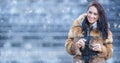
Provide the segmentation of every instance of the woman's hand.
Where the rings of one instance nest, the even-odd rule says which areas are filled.
[[[77,42],[76,43],[77,48],[80,48],[86,45],[85,44],[86,39],[82,38]]]
[[[102,46],[99,44],[94,44],[92,50],[95,51],[102,52]]]

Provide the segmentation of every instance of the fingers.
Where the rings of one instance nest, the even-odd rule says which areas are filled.
[[[102,50],[101,45],[99,44],[94,44],[92,49],[95,51],[97,51],[101,52]]]
[[[76,44],[77,47],[80,48],[84,46],[85,44],[85,42],[86,40],[82,38],[82,39],[79,40]]]
[[[78,41],[84,41],[85,43],[86,39],[82,38]]]
[[[79,45],[84,46],[85,42],[82,40],[83,41],[79,41]]]
[[[78,42],[77,41],[76,45],[79,49],[80,48],[82,47],[80,43]]]

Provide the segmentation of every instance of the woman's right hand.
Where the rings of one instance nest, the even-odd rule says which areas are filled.
[[[85,43],[86,39],[82,38],[80,40],[79,39],[77,43],[76,41],[76,44],[77,48],[80,48],[85,46]]]

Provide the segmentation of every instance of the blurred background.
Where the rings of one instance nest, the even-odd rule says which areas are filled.
[[[92,0],[0,0],[0,63],[72,63],[72,56],[71,56],[66,52],[64,44],[67,37],[68,32],[72,24],[74,19],[75,19],[81,14],[85,12],[86,12],[88,5]],[[113,34],[114,42],[113,40],[114,50],[113,57],[106,62],[109,63],[120,63],[120,59],[119,61],[120,55],[120,14],[120,0],[98,0],[103,6],[108,16],[108,19],[110,23]]]

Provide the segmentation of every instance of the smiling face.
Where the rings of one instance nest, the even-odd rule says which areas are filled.
[[[90,6],[87,12],[87,18],[89,23],[92,24],[98,20],[98,16],[99,17],[97,8],[95,6],[91,6],[91,8]]]

